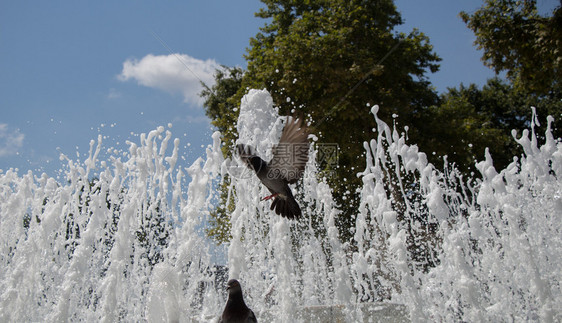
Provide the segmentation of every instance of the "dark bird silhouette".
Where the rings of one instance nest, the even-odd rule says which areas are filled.
[[[238,154],[247,167],[255,171],[259,179],[270,191],[271,195],[264,198],[262,200],[274,199],[271,205],[270,209],[275,210],[276,214],[292,219],[300,217],[302,213],[300,208],[294,197],[288,184],[295,184],[303,175],[304,169],[308,159],[309,146],[307,129],[301,126],[301,120],[292,117],[288,117],[287,122],[283,129],[279,143],[273,147],[273,156],[270,162],[266,162],[254,153],[252,147],[247,145],[241,144],[237,145]]]
[[[252,310],[247,307],[243,299],[242,290],[239,282],[234,279],[230,279],[227,283],[228,298],[223,312],[221,318],[219,319],[219,323],[257,323],[257,320]]]

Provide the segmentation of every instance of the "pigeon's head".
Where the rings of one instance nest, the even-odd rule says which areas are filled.
[[[250,164],[254,170],[254,171],[259,172],[262,168],[266,167],[266,164],[264,160],[257,156],[250,156],[252,157],[248,158]]]
[[[241,287],[239,282],[235,279],[232,279],[227,282],[227,286],[226,288],[230,295],[231,292],[232,293],[241,292]]]

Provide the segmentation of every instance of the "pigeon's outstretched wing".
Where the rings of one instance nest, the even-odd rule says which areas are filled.
[[[273,158],[268,164],[269,168],[269,172],[268,176],[273,177],[279,177],[284,179],[291,184],[296,183],[303,175],[306,164],[308,160],[309,145],[307,129],[301,125],[303,120],[293,117],[287,117],[287,122],[282,132],[279,143],[273,147]]]

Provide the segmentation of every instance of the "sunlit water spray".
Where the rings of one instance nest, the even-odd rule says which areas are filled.
[[[318,147],[313,143],[305,176],[293,189],[305,215],[300,221],[289,221],[269,211],[269,202],[259,202],[268,193],[256,177],[239,166],[238,160],[223,159],[219,132],[214,134],[205,156],[186,169],[178,166],[179,140],[163,127],[141,136],[139,143],[128,142],[128,152],[99,159],[102,140],[92,141],[88,159],[79,162],[66,159],[63,181],[30,172],[22,175],[10,169],[0,174],[0,322],[52,321],[147,321],[156,322],[205,320],[219,316],[225,301],[224,273],[216,266],[205,231],[210,215],[221,201],[217,188],[228,178],[232,238],[226,256],[229,277],[240,279],[247,303],[259,318],[268,317],[277,322],[303,321],[301,308],[316,305],[343,305],[346,321],[369,321],[361,305],[380,301],[405,304],[413,320],[452,321],[556,321],[561,319],[562,235],[562,144],[551,135],[549,120],[545,144],[538,146],[534,120],[517,140],[526,154],[498,173],[488,152],[477,166],[482,179],[468,181],[448,165],[443,172],[427,162],[426,155],[405,141],[404,136],[376,117],[377,107],[371,109],[377,124],[376,138],[365,144],[367,168],[360,174],[363,184],[353,240],[342,244],[335,221],[340,213],[330,188],[315,167]],[[252,90],[243,98],[237,127],[241,142],[252,145],[268,161],[272,144],[277,142],[284,124],[267,92]]]

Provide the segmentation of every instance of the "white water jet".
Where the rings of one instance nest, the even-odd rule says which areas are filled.
[[[254,174],[248,172],[234,160],[223,160],[219,133],[214,134],[205,156],[186,169],[177,166],[179,143],[163,126],[141,137],[138,143],[128,142],[128,152],[111,154],[106,160],[99,160],[103,140],[91,141],[89,158],[76,162],[63,156],[65,176],[63,181],[30,172],[22,175],[11,169],[0,173],[0,321],[100,321],[105,322],[128,321],[170,322],[206,321],[221,314],[226,295],[223,284],[228,277],[240,279],[247,303],[262,321],[286,322],[312,320],[304,310],[338,305],[345,321],[369,321],[364,305],[382,301],[405,304],[413,321],[560,321],[562,304],[562,144],[552,136],[550,117],[544,145],[538,146],[534,116],[530,128],[514,138],[526,152],[505,169],[497,171],[488,152],[477,166],[481,179],[466,179],[446,164],[443,172],[428,162],[425,154],[406,142],[405,137],[376,117],[377,107],[372,110],[377,126],[376,138],[365,144],[367,168],[359,175],[363,181],[353,241],[341,243],[335,221],[340,213],[327,182],[318,176],[315,162],[318,147],[313,144],[303,180],[292,188],[305,216],[299,221],[290,221],[274,214],[260,198],[269,194]],[[278,141],[283,124],[267,91],[252,90],[243,98],[238,123],[239,141],[251,145],[268,161],[272,144]],[[234,208],[230,215],[232,239],[228,246],[227,274],[214,264],[204,229],[220,198],[217,188],[226,177]]]

